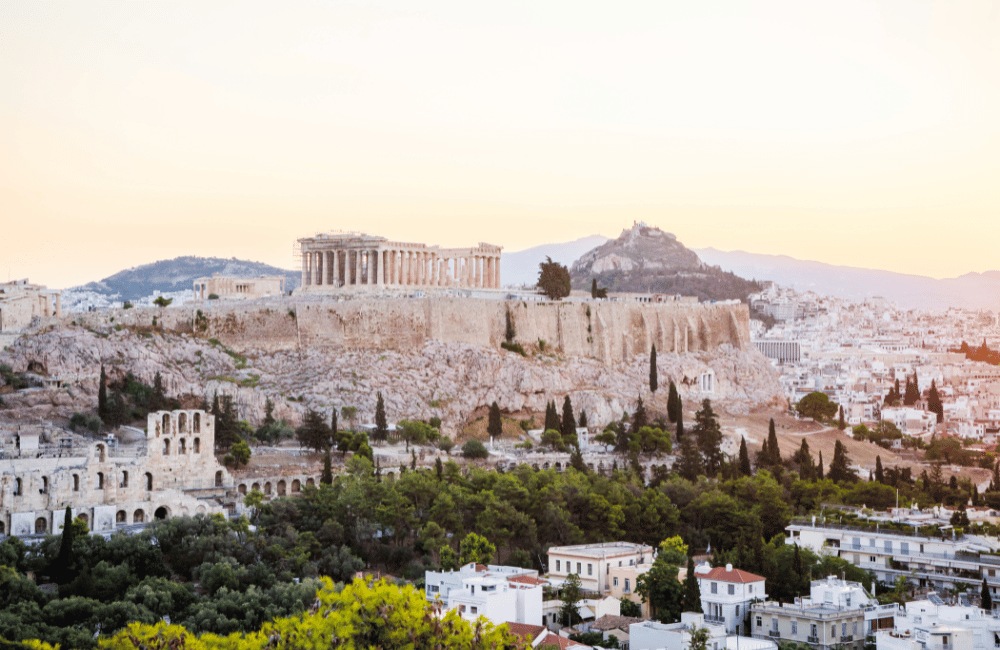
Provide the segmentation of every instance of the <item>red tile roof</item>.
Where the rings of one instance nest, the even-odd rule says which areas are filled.
[[[521,623],[509,622],[511,623],[507,623],[509,629],[512,634],[518,637],[532,642],[536,636],[548,632],[544,626],[540,626]]]
[[[738,569],[728,570],[724,567],[715,567],[707,573],[695,574],[700,579],[708,579],[722,582],[739,583],[748,583],[764,581],[764,577],[745,571]]]
[[[508,582],[535,586],[548,584],[548,580],[541,579],[527,574],[523,574],[508,578]]]

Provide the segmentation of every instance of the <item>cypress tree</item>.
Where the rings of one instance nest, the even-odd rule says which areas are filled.
[[[73,524],[72,512],[70,506],[66,506],[59,550],[55,563],[52,577],[61,582],[68,582],[71,577],[70,573],[73,560],[73,546],[76,530]]]
[[[936,387],[936,381],[932,380],[931,386],[929,390],[928,401],[928,410],[935,413],[937,417],[937,423],[943,423],[943,405]]]
[[[493,401],[489,410],[487,431],[491,438],[500,438],[502,434],[502,421],[500,409],[496,401]]]
[[[263,426],[270,426],[275,423],[275,419],[273,415],[274,405],[270,397],[267,397],[265,401],[264,412]]]
[[[553,401],[547,403],[544,427],[544,430],[552,430],[561,431],[560,419],[553,399]]]
[[[668,392],[667,409],[668,418],[671,423],[677,423],[679,404],[679,395],[675,384],[672,379],[669,384]]]
[[[745,476],[749,476],[752,474],[752,470],[747,447],[745,437],[741,437],[741,441],[739,451],[738,467],[740,475]]]
[[[687,573],[684,585],[684,591],[682,603],[682,611],[689,612],[696,612],[702,610],[700,590],[692,557],[688,555],[687,562]]]
[[[793,462],[798,465],[800,478],[807,480],[813,480],[815,472],[810,451],[807,440],[803,438],[801,445],[792,458]]]
[[[105,367],[102,363],[100,373],[98,396],[98,415],[102,420],[106,422],[109,414],[107,388],[107,377]]]
[[[722,465],[723,456],[721,449],[722,432],[716,416],[712,408],[710,399],[703,399],[702,407],[696,414],[696,423],[692,431],[696,435],[702,458],[705,464],[706,476],[715,477]]]
[[[840,440],[835,442],[834,456],[829,469],[828,475],[830,479],[836,482],[854,481],[857,477],[850,468],[850,460],[846,453],[846,449]]]
[[[648,425],[648,418],[641,395],[637,400],[637,406],[632,418],[632,422],[630,432],[638,432],[643,427]]]
[[[988,612],[992,612],[993,606],[991,592],[985,578],[984,576],[982,583],[981,590],[981,607]]]
[[[678,460],[678,472],[682,478],[692,482],[697,481],[699,475],[702,473],[704,466],[703,460],[695,436],[685,436],[681,442],[680,456]]]
[[[388,435],[388,426],[383,397],[381,392],[378,392],[375,413],[375,429],[374,433],[376,438],[383,441],[387,439]]]
[[[164,409],[167,405],[167,403],[161,374],[158,370],[154,376],[151,398],[150,397],[149,409],[152,411],[158,411]]]
[[[838,422],[837,426],[842,432],[846,427],[846,425],[844,409],[842,405],[840,405],[839,408]]]
[[[584,427],[584,428],[588,426],[588,422],[586,412],[585,410],[581,410],[581,412],[578,423],[578,427]]]
[[[879,483],[885,483],[884,472],[883,466],[881,460],[880,455],[876,455],[876,462],[874,476],[875,481]]]
[[[565,446],[578,446],[576,430],[576,422],[570,397],[567,395],[564,399],[562,410],[561,428],[560,429]]]
[[[676,432],[676,437],[679,442],[683,439],[685,435],[682,410],[678,409],[677,414],[676,425],[677,423]]]
[[[330,449],[327,448],[324,455],[323,468],[320,483],[330,485],[333,481]]]
[[[649,387],[651,392],[655,393],[658,387],[657,362],[656,348],[654,343],[651,348],[649,364]]]
[[[818,452],[818,462],[816,470],[816,475],[818,480],[824,480],[824,475],[822,451]]]

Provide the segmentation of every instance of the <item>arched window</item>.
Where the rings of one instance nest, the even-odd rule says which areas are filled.
[[[97,449],[99,460],[102,464],[106,459],[106,450],[104,444],[98,444]]]
[[[264,486],[264,494],[267,495],[271,495],[272,493],[272,485],[270,482],[266,482]]]
[[[251,487],[252,492],[253,491],[260,491],[261,487],[259,483],[253,483]]]
[[[103,472],[98,472],[97,475],[97,484],[96,489],[104,489],[104,476]]]
[[[178,429],[180,433],[187,433],[187,413],[180,413],[178,416]]]
[[[283,479],[277,482],[277,496],[286,496],[286,483]]]
[[[42,486],[40,490],[41,495],[42,494],[46,494],[48,492],[49,486],[49,479],[46,477],[42,477]]]
[[[166,519],[169,515],[169,510],[166,506],[161,506],[155,510],[154,514],[154,518],[159,520]]]
[[[170,455],[170,442],[171,442],[169,438],[165,438],[163,441],[163,455],[166,456]]]
[[[223,487],[223,472],[220,470],[215,473],[215,487]]]
[[[146,490],[150,492],[153,488],[153,476],[150,472],[145,473],[146,485]]]
[[[180,438],[179,443],[178,454],[186,454],[186,438]]]
[[[47,520],[43,517],[38,517],[35,522],[35,534],[45,534],[48,528],[47,524]]]
[[[83,523],[87,528],[89,531],[89,518],[87,514],[85,513],[80,513],[76,518],[83,522]]]
[[[309,486],[314,486],[315,484],[315,482],[313,478],[308,478],[306,482],[306,485]]]
[[[127,488],[129,484],[129,475],[127,471],[123,471],[121,480],[120,487]]]
[[[5,523],[1,521],[0,522],[0,535],[4,535],[5,533]]]
[[[143,509],[136,509],[133,514],[133,523],[144,523],[145,519],[145,515]]]
[[[123,510],[119,510],[116,514],[116,524],[123,524],[127,523],[127,513]]]
[[[21,496],[23,493],[23,484],[21,478],[15,478],[13,496]]]
[[[247,491],[247,487],[246,484],[239,484],[238,489],[238,493],[241,495],[246,495]]]
[[[80,489],[80,481],[79,476],[78,474],[74,474],[72,475],[73,481],[73,491],[79,491]]]
[[[162,417],[162,426],[164,435],[170,435],[172,432],[170,426],[170,415],[166,412]]]
[[[193,414],[193,433],[201,433],[201,415],[198,411]]]
[[[293,494],[301,492],[301,483],[299,479],[293,479],[291,486],[291,491]]]
[[[196,437],[193,442],[193,453],[197,454],[200,453],[200,438]]]

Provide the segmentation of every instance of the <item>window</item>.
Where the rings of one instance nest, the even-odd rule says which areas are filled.
[[[710,591],[713,595],[714,594],[718,593],[717,588],[718,587],[717,583],[713,582],[710,585]]]
[[[73,491],[79,491],[80,487],[80,483],[79,476],[78,474],[73,474]]]
[[[774,633],[778,631],[778,619],[776,618],[772,618],[771,621],[771,629]]]
[[[630,592],[630,578],[625,578],[624,589],[625,594]]]
[[[741,612],[741,607],[738,603],[736,606],[735,612],[737,617],[739,617]]]
[[[734,595],[735,593],[735,585],[733,584],[728,584],[728,595]]]
[[[901,542],[900,545],[900,553],[904,555],[908,555],[909,553],[909,543],[907,542]]]
[[[427,590],[431,593],[438,593],[440,589],[438,585],[429,585]]]
[[[847,624],[842,622],[841,627],[841,632],[842,636],[846,636],[847,634]]]
[[[22,478],[15,478],[14,489],[13,496],[21,496],[23,492],[22,491]]]
[[[588,563],[587,568],[587,572],[588,576],[594,575],[593,574],[593,565],[590,563]]]
[[[104,475],[102,472],[98,472],[97,475],[97,484],[96,488],[99,489],[104,489]]]
[[[478,607],[476,606],[470,606],[470,613],[473,614],[478,614]]]
[[[576,565],[576,574],[579,575],[582,573],[582,566],[581,562],[577,562]]]
[[[122,476],[120,487],[125,488],[127,488],[129,484],[129,476],[127,471],[123,471]]]
[[[613,585],[614,587],[618,587],[619,585],[619,579],[617,576],[613,578]]]
[[[46,494],[48,491],[49,485],[49,481],[47,477],[42,477],[42,487],[40,491],[41,494]]]
[[[753,585],[751,584],[749,585],[748,586],[748,591],[749,593],[753,593]]]
[[[561,571],[561,560],[556,559],[556,571],[559,572]]]
[[[948,646],[949,644],[949,636],[947,635],[943,635],[942,638],[942,645],[944,646]]]
[[[858,623],[854,622],[852,626],[852,634],[857,635],[858,633]]]
[[[892,541],[888,540],[884,541],[884,548],[885,552],[890,553],[892,552]]]
[[[755,626],[759,628],[762,626],[762,617],[758,615],[756,618],[755,622]]]
[[[794,620],[792,621],[791,622],[791,633],[793,636],[798,634],[797,623],[798,622]]]

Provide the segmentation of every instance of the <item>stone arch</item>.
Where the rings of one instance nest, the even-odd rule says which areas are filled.
[[[145,523],[145,515],[144,510],[140,509],[136,509],[133,514],[133,523]]]
[[[178,414],[178,433],[184,433],[188,432],[187,428],[188,424],[188,415],[184,412]]]
[[[291,493],[295,494],[301,492],[301,483],[299,479],[293,479],[291,486]]]
[[[276,488],[278,497],[286,496],[286,482],[283,480],[279,480]]]
[[[0,535],[4,535],[6,531],[5,524],[3,521],[0,521]]]
[[[310,478],[307,479],[306,484],[308,486],[313,486],[316,484],[315,483],[314,479],[310,477]]]
[[[21,478],[17,477],[14,481],[14,489],[13,496],[19,496],[23,495],[23,482]]]
[[[556,462],[554,466],[555,470],[561,472],[563,468],[562,469],[562,465],[560,462]]]
[[[88,530],[90,530],[90,526],[89,517],[85,512],[80,514],[75,517],[86,525]]]
[[[205,515],[207,512],[207,508],[203,505],[199,505],[196,509],[196,515]]]
[[[98,453],[98,460],[102,463],[106,461],[106,450],[105,445],[101,444],[96,445],[96,449]]]
[[[539,470],[539,466],[537,463],[532,463],[534,464],[532,466],[535,471]]]
[[[104,472],[97,472],[97,484],[96,489],[104,489],[105,487]]]
[[[169,456],[170,454],[171,440],[168,438],[163,439],[163,456]]]
[[[193,420],[193,433],[201,433],[201,413],[196,411],[193,414],[192,422]]]
[[[261,491],[261,487],[260,483],[256,482],[252,484],[251,489],[253,491]]]
[[[547,470],[550,468],[550,464],[547,462],[545,462],[542,467],[543,467],[543,469]]]
[[[223,474],[222,470],[218,470],[215,474],[215,487],[223,487]]]
[[[272,493],[272,485],[270,481],[266,481],[264,485],[264,494],[267,495],[271,495]]]
[[[32,360],[28,362],[26,372],[42,375],[48,375],[47,369],[44,363],[36,360]]]
[[[145,473],[146,486],[146,490],[150,492],[153,488],[153,475],[149,472]]]
[[[179,455],[186,454],[187,448],[186,442],[186,438],[183,437],[179,439],[178,453]]]
[[[162,426],[164,435],[171,435],[170,413],[164,413],[162,417]]]
[[[195,437],[193,443],[193,453],[197,454],[200,453],[200,437]]]
[[[49,487],[49,481],[48,477],[42,477],[42,482],[41,493],[46,494],[44,493],[48,493]]]
[[[116,514],[116,524],[123,524],[127,523],[127,514],[125,510],[118,510]]]
[[[241,483],[238,487],[238,493],[241,495],[246,495],[247,491],[247,487],[245,483]]]
[[[170,515],[170,509],[166,506],[161,506],[154,511],[154,519],[161,520],[168,518]]]
[[[73,485],[72,490],[77,493],[80,489],[80,479],[79,474],[72,474],[72,478]]]
[[[129,485],[129,475],[128,471],[123,471],[121,481],[119,486],[126,489]]]
[[[46,534],[48,531],[48,526],[47,521],[45,517],[38,517],[35,521],[34,530],[35,534]]]

